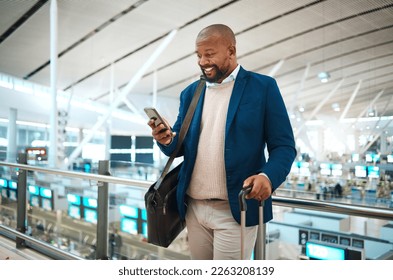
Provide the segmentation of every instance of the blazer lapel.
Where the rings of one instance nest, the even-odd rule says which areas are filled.
[[[226,124],[225,135],[227,136],[230,126],[234,118],[237,111],[237,109],[240,103],[241,98],[243,94],[246,83],[246,71],[241,67],[236,78],[233,91],[230,100],[228,108]]]

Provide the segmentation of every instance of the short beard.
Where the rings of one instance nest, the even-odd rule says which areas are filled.
[[[204,76],[207,82],[212,83],[217,83],[217,81],[219,81],[224,75],[224,73],[215,65],[211,66],[215,69],[216,75],[212,78],[208,78],[205,74],[204,70],[202,69],[203,76]]]

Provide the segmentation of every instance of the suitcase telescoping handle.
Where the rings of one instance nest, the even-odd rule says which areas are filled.
[[[266,231],[266,226],[263,222],[263,211],[264,201],[259,201],[259,220],[258,233],[256,245],[255,255],[255,259],[260,260],[265,260]],[[242,189],[239,193],[238,197],[239,199],[239,203],[241,214],[241,259],[245,259],[245,239],[246,217],[247,205],[245,196],[250,193],[252,189],[252,186],[247,186]]]

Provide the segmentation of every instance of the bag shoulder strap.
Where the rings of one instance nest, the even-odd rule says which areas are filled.
[[[173,163],[174,159],[180,150],[184,139],[187,133],[192,119],[198,102],[202,91],[205,85],[205,78],[201,75],[198,85],[194,94],[191,102],[179,132],[179,138],[175,149],[170,156],[162,172],[160,177],[155,185],[155,189],[158,189],[162,181],[168,172],[170,167]]]

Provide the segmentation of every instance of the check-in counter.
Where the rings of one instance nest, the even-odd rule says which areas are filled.
[[[297,209],[289,212],[285,212],[284,217],[284,222],[289,224],[298,225],[309,225],[314,228],[321,230],[337,231],[341,231],[345,232],[349,231],[350,227],[350,220],[348,215],[344,215],[329,213],[323,213],[315,211]]]
[[[380,230],[380,238],[388,241],[393,242],[393,222],[386,224],[381,227]]]

